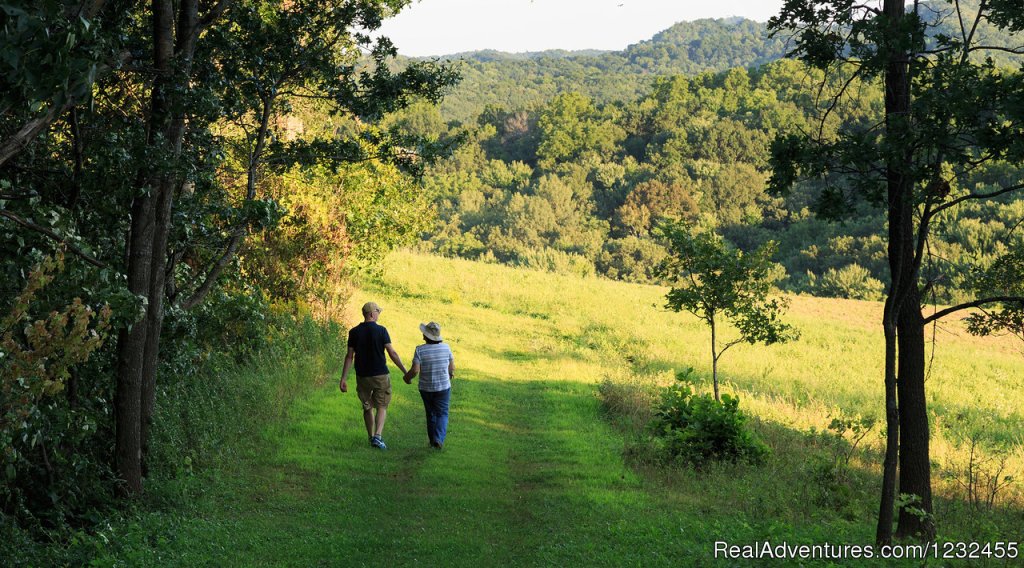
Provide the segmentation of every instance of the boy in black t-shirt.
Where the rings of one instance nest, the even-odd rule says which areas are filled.
[[[385,351],[397,367],[405,374],[407,370],[393,346],[387,329],[377,323],[381,309],[375,302],[367,302],[362,308],[364,321],[349,331],[348,340],[348,349],[339,386],[342,393],[347,392],[348,388],[346,379],[354,364],[357,381],[357,394],[362,404],[364,421],[371,446],[382,450],[388,448],[381,438],[387,415],[387,408],[391,399],[391,386],[389,373],[384,355]]]

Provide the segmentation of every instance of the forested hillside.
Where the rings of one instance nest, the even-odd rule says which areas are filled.
[[[692,75],[707,71],[720,71],[735,67],[757,66],[784,56],[786,47],[783,38],[769,38],[765,24],[737,18],[680,22],[657,34],[653,38],[630,46],[620,52],[569,52],[556,50],[524,54],[511,54],[493,51],[483,51],[452,55],[441,58],[451,63],[461,62],[462,82],[441,105],[444,118],[463,121],[471,120],[487,105],[500,105],[512,108],[525,108],[544,103],[558,93],[576,91],[602,102],[632,99],[646,89],[653,76],[672,74]]]
[[[494,105],[512,109],[535,108],[560,93],[571,91],[583,94],[600,103],[631,100],[647,91],[655,77],[677,75],[694,76],[708,71],[717,72],[735,68],[756,68],[784,57],[794,46],[786,34],[770,35],[766,24],[741,18],[725,18],[680,22],[621,51],[574,51],[554,50],[517,54],[488,50],[447,55],[440,59],[457,66],[464,79],[440,105],[444,120],[471,121],[487,106]],[[934,9],[925,9],[924,16],[933,20],[932,34],[955,37],[960,32],[948,17],[949,7],[939,2]],[[1006,33],[986,21],[980,23],[975,32],[979,40],[989,45],[1003,45]],[[1021,64],[1022,56],[1007,52],[988,52],[998,66],[1015,66]],[[963,5],[977,5],[969,1]]]
[[[431,194],[436,196],[441,225],[429,234],[430,248],[444,254],[566,271],[598,274],[634,281],[648,281],[665,251],[654,234],[658,217],[673,217],[714,225],[736,246],[749,249],[770,238],[780,242],[779,260],[788,273],[786,288],[823,295],[867,299],[879,298],[887,272],[879,212],[860,200],[841,225],[815,218],[816,186],[807,183],[784,199],[767,194],[769,148],[774,137],[782,132],[815,129],[820,108],[811,88],[819,78],[794,61],[782,60],[754,69],[655,78],[652,87],[634,99],[604,104],[577,92],[562,93],[537,109],[487,107],[473,125],[448,129],[436,108],[420,107],[397,124],[416,133],[444,137],[459,131],[469,138],[453,159],[431,170],[425,180]],[[973,205],[938,227],[932,270],[942,284],[934,290],[943,301],[955,299],[967,276],[959,270],[963,259],[985,258],[1022,237],[1014,228],[1024,216],[1024,201],[1008,197],[992,203]],[[829,115],[826,129],[850,122],[879,122],[882,99],[877,86],[862,84],[856,102]],[[957,190],[978,189],[1022,179],[1020,166],[1006,163],[974,171]]]
[[[436,200],[441,224],[428,234],[429,248],[443,254],[648,282],[665,251],[655,235],[660,216],[713,226],[736,246],[748,250],[771,238],[781,244],[777,259],[787,271],[786,288],[820,295],[867,299],[881,298],[887,271],[881,211],[860,197],[853,197],[842,224],[820,221],[813,213],[827,205],[819,199],[821,184],[804,183],[784,199],[767,193],[772,140],[787,132],[836,132],[851,125],[866,127],[882,122],[882,93],[877,82],[851,81],[852,99],[831,110],[828,93],[846,82],[833,76],[827,89],[819,89],[823,76],[781,56],[786,48],[783,37],[767,38],[765,26],[744,20],[710,20],[679,24],[622,52],[584,55],[556,53],[509,56],[496,53],[473,53],[463,65],[465,79],[440,108],[417,106],[390,125],[413,134],[444,139],[459,135],[467,138],[454,159],[430,170],[425,183]],[[947,217],[937,228],[928,268],[935,300],[947,302],[957,299],[970,276],[964,268],[967,260],[980,259],[982,266],[1023,237],[1015,228],[1024,216],[1024,202],[1010,196],[982,204],[969,204],[954,218]],[[952,192],[980,191],[1023,179],[1017,164],[999,163],[976,169],[953,182]],[[952,33],[952,23],[936,15],[934,34]],[[995,65],[1014,65],[1014,54],[998,53]],[[994,34],[990,26],[980,25],[978,33]]]

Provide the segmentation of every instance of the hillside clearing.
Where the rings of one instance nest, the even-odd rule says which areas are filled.
[[[391,450],[378,452],[368,448],[355,396],[338,394],[333,368],[324,384],[295,406],[287,423],[269,432],[265,451],[229,466],[204,489],[188,519],[154,512],[126,529],[107,559],[110,563],[331,566],[442,564],[455,566],[620,565],[698,566],[712,562],[715,540],[741,545],[765,540],[803,544],[872,542],[877,474],[869,462],[859,460],[845,491],[838,493],[820,479],[813,456],[828,456],[829,446],[810,429],[823,430],[830,415],[874,412],[879,402],[879,342],[870,334],[876,304],[794,297],[790,319],[803,329],[804,340],[778,348],[738,348],[722,360],[727,390],[738,393],[774,453],[765,466],[712,466],[700,472],[652,469],[624,458],[624,436],[602,417],[595,385],[607,377],[637,376],[659,381],[688,366],[707,374],[706,337],[695,319],[659,309],[662,289],[594,279],[582,279],[406,253],[394,254],[379,278],[365,284],[350,304],[373,299],[384,308],[381,319],[406,362],[419,340],[418,322],[437,320],[456,355],[459,371],[453,394],[449,441],[441,453],[427,447],[419,396],[394,375],[395,395],[385,436]],[[1006,436],[1019,432],[1024,360],[1007,339],[982,344],[962,338],[955,328],[940,335],[930,384],[933,404],[950,417],[979,406],[996,415]],[[984,533],[968,522],[939,518],[940,537],[957,540],[1017,540],[1024,515],[1018,506],[984,514]],[[941,485],[940,515],[958,506],[949,483]],[[986,397],[963,395],[967,377]],[[938,461],[954,455],[949,443],[937,445]]]

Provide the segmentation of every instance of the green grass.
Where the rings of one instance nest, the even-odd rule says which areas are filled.
[[[874,535],[877,435],[841,483],[822,479],[821,460],[829,460],[836,444],[819,434],[832,414],[876,413],[881,404],[881,343],[877,336],[878,304],[794,297],[790,319],[804,331],[801,342],[772,348],[737,347],[722,360],[726,391],[738,394],[773,453],[764,466],[711,466],[701,471],[662,469],[631,457],[631,441],[603,413],[596,386],[603,381],[663,382],[687,366],[708,375],[707,333],[694,318],[661,310],[663,289],[400,253],[392,256],[380,278],[362,284],[351,306],[373,299],[385,308],[380,318],[407,364],[419,339],[418,322],[438,321],[455,354],[459,373],[453,392],[449,439],[443,452],[428,449],[419,394],[394,374],[395,393],[384,438],[392,449],[382,453],[368,447],[355,393],[340,394],[333,378],[293,405],[285,421],[267,431],[261,450],[184,484],[185,505],[169,503],[109,529],[95,559],[98,565],[345,566],[441,565],[446,566],[539,566],[543,565],[660,566],[743,565],[712,560],[713,542],[870,543]],[[928,384],[932,405],[944,420],[978,409],[997,418],[988,433],[1000,439],[1020,434],[1024,362],[1017,345],[1005,339],[987,343],[964,336],[955,325],[938,334],[939,347]],[[1021,540],[1022,507],[1008,495],[1003,506],[965,519],[953,482],[936,473],[941,538]],[[936,462],[958,456],[955,444],[939,430]],[[335,378],[340,361],[327,362],[327,375]]]

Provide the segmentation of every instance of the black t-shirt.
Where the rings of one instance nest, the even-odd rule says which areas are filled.
[[[376,376],[389,374],[385,358],[385,345],[392,342],[386,329],[375,322],[363,322],[350,330],[348,338],[348,347],[355,350],[355,367],[356,375],[363,377]]]

